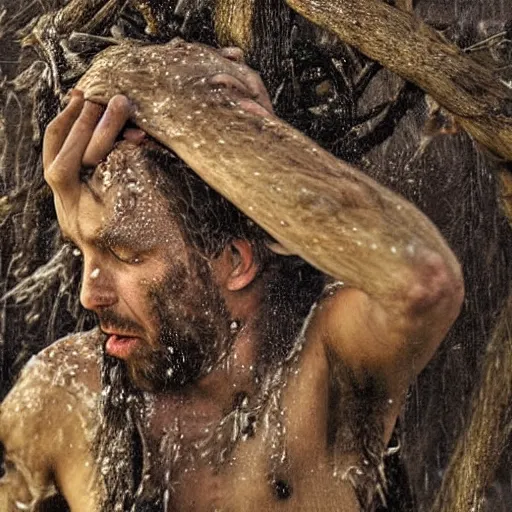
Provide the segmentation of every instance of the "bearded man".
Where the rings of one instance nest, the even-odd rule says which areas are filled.
[[[99,329],[57,341],[28,366],[1,408],[0,433],[5,449],[5,474],[0,482],[0,500],[5,510],[35,509],[60,495],[72,510],[250,511],[273,510],[336,511],[371,510],[382,483],[382,459],[410,383],[432,356],[460,311],[464,290],[458,262],[434,226],[414,206],[333,157],[274,116],[269,98],[257,75],[240,61],[240,53],[177,42],[164,50],[154,47],[115,48],[81,85],[86,92],[74,91],[66,108],[47,128],[43,156],[46,180],[53,191],[61,235],[81,254],[83,269],[80,301],[98,317]],[[139,76],[136,89],[117,90],[134,58],[158,87]],[[131,127],[119,142],[115,141],[130,118],[167,147]],[[161,113],[168,103],[181,111],[173,120]]]

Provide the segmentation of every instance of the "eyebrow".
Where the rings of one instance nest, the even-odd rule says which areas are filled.
[[[109,224],[98,231],[95,235],[94,240],[96,244],[106,247],[124,247],[139,251],[148,250],[148,244],[141,241],[140,237],[125,233],[120,233],[116,224]]]

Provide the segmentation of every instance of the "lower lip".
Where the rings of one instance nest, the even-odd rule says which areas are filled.
[[[106,343],[105,349],[107,354],[113,357],[119,358],[124,360],[129,358],[133,353],[136,349],[139,342],[139,338],[127,337],[122,337],[115,335],[111,335],[108,339]]]

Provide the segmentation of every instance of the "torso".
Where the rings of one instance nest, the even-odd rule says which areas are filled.
[[[360,510],[353,485],[365,471],[365,463],[355,423],[360,419],[351,414],[359,407],[348,373],[338,369],[333,373],[333,365],[318,334],[322,329],[312,327],[307,331],[303,348],[294,361],[285,366],[284,373],[262,410],[249,416],[239,415],[238,427],[246,431],[241,435],[232,434],[235,441],[221,444],[232,448],[223,454],[203,455],[213,443],[204,441],[226,416],[226,411],[219,410],[206,400],[166,400],[164,416],[153,414],[146,433],[145,448],[151,464],[145,464],[150,476],[151,487],[164,490],[155,509],[167,512],[260,511],[325,511],[350,512]],[[80,449],[55,481],[70,503],[75,503],[72,511],[85,512],[91,509],[81,506],[80,495],[91,493],[90,478],[82,481],[72,477],[71,466],[81,470],[92,463],[91,453]],[[99,356],[94,361],[89,358],[81,372],[74,369],[73,379],[78,379],[95,393],[99,390]],[[88,404],[79,414],[87,416],[84,425],[98,420],[95,409]],[[170,464],[166,459],[178,449],[182,451],[177,464]],[[86,344],[98,343],[97,335],[84,334]],[[239,412],[251,411],[254,404],[249,392],[249,402]],[[229,427],[222,431],[229,437],[233,431],[234,423],[228,421]],[[168,433],[165,443],[161,439],[162,424]],[[333,389],[338,398],[333,411]],[[81,393],[80,386],[74,384],[74,392]],[[90,435],[86,435],[86,442],[90,444]],[[56,355],[63,351],[57,347]]]
[[[307,332],[304,346],[295,361],[284,367],[283,373],[263,410],[254,413],[254,399],[249,399],[246,407],[241,407],[239,429],[246,430],[245,434],[233,435],[236,441],[217,445],[235,447],[223,457],[219,454],[204,454],[205,449],[212,445],[207,440],[222,420],[229,425],[223,432],[227,436],[236,428],[232,422],[227,421],[225,413],[199,401],[168,401],[162,409],[166,418],[174,418],[176,427],[169,432],[163,450],[161,445],[162,433],[161,429],[148,433],[152,464],[145,467],[156,487],[167,490],[160,510],[186,512],[292,511],[349,512],[360,510],[353,484],[360,480],[357,473],[365,470],[365,463],[350,415],[357,399],[351,390],[348,374],[338,370],[345,382],[334,382],[331,365],[322,342],[316,335],[321,330],[313,328]],[[336,412],[341,424],[330,409],[334,386],[338,390],[343,387],[343,400],[347,406]],[[171,465],[165,459],[171,453],[173,458],[178,451],[181,455],[173,471],[166,474],[162,469]],[[165,423],[156,413],[152,425]],[[248,421],[245,412],[256,421]]]

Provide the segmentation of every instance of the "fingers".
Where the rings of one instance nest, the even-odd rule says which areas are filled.
[[[227,73],[219,73],[210,78],[209,83],[213,85],[218,85],[230,88],[236,89],[240,92],[245,96],[253,97],[252,91],[240,80],[232,75]]]
[[[254,100],[262,106],[271,113],[273,113],[273,109],[272,102],[270,98],[267,90],[259,74],[255,72],[252,72],[246,76],[245,82],[249,89],[253,95]]]
[[[239,102],[241,107],[248,112],[261,116],[266,117],[273,113],[272,103],[264,85],[259,75],[251,70],[252,72],[238,78],[226,73],[221,73],[213,76],[209,81],[211,85],[219,85],[237,90],[248,99],[242,98]]]
[[[46,172],[57,156],[65,141],[67,136],[76,120],[78,119],[84,105],[83,94],[79,91],[73,91],[70,96],[70,101],[66,107],[53,121],[49,123],[44,136],[43,149],[43,165]]]
[[[112,149],[117,138],[126,123],[129,119],[132,111],[132,107],[130,102],[125,96],[117,95],[110,100],[106,109],[95,128],[83,155],[82,164],[86,167],[94,167],[105,158]]]
[[[83,93],[79,91],[73,91],[70,96],[70,100],[66,108],[50,123],[45,134],[43,153],[43,161],[45,172],[45,178],[53,190],[58,189],[62,192],[76,186],[79,182],[80,172],[81,167],[94,167],[108,155],[114,145],[119,134],[129,118],[132,110],[131,104],[125,96],[119,95],[113,97],[109,102],[106,109],[98,104],[84,100]],[[140,130],[132,130],[127,133],[126,138],[135,142],[139,142],[145,137]]]
[[[248,99],[240,99],[239,104],[240,108],[246,112],[256,115],[261,117],[270,118],[273,112],[268,110],[255,101]]]
[[[82,166],[82,158],[103,110],[102,106],[89,102],[82,101],[76,108],[80,108],[78,115],[74,107],[68,108],[55,119],[53,127],[49,130],[46,157],[45,173],[44,177],[54,192],[64,193],[79,188],[80,170]]]
[[[51,182],[60,186],[67,188],[75,186],[79,181],[79,175],[82,164],[82,159],[93,134],[96,126],[103,112],[104,107],[94,103],[86,101],[79,116],[73,125],[63,145],[51,166]]]
[[[234,87],[250,97],[257,103],[266,110],[265,114],[269,113],[273,114],[273,108],[271,100],[264,84],[259,74],[255,71],[245,64],[243,50],[236,47],[227,47],[219,50],[220,55],[225,58],[238,64],[237,69],[238,73],[236,78],[230,75],[218,74],[211,81],[212,84],[218,83],[230,87]],[[256,113],[259,115],[263,114],[262,109],[258,109],[252,102],[251,112]],[[245,104],[250,106],[251,102],[244,102],[243,109]],[[230,76],[231,82],[227,77]]]
[[[139,144],[145,139],[146,135],[146,134],[143,130],[136,128],[127,128],[123,133],[123,138],[126,140],[135,144]]]

